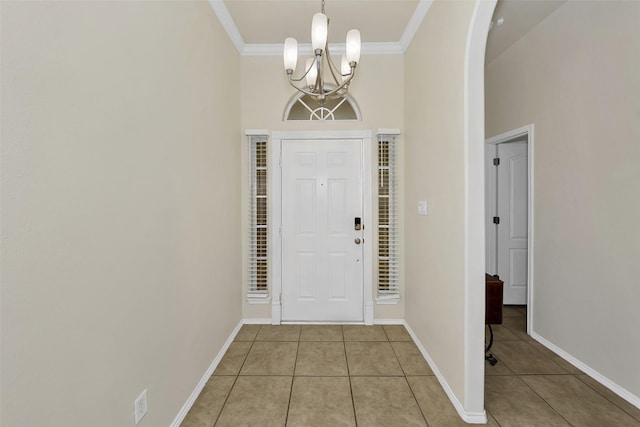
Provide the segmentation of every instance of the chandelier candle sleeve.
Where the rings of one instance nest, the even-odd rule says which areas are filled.
[[[285,40],[284,55],[284,66],[286,71],[290,70],[294,73],[296,68],[297,62],[297,43],[296,39],[292,38],[288,38]]]
[[[348,31],[346,41],[346,55],[348,63],[355,63],[359,62],[360,57],[361,43],[361,39],[359,30],[353,29]]]
[[[312,23],[311,35],[312,41],[312,47],[314,52],[319,49],[324,50],[327,42],[328,30],[328,20],[327,16],[323,13],[317,13],[313,16]]]

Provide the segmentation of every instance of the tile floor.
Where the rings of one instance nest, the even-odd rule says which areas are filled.
[[[466,425],[458,416],[439,383],[403,326],[307,325],[244,325],[183,422],[181,427],[243,426],[453,426]],[[494,325],[495,339],[493,352],[500,362],[494,366],[486,363],[486,407],[490,426],[640,426],[640,410],[629,404],[530,338],[525,332],[525,307],[505,307],[503,325]]]

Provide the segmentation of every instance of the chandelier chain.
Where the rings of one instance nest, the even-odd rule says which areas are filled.
[[[322,7],[321,5],[322,9],[321,11],[324,15],[325,13],[325,0],[322,0]]]

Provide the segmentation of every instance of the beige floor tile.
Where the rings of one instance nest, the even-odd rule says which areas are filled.
[[[387,337],[382,326],[378,325],[371,326],[357,325],[342,325],[345,342],[346,341],[388,341]]]
[[[256,341],[299,341],[301,327],[300,325],[262,325],[256,337]]]
[[[308,376],[347,376],[348,374],[344,346],[344,342],[300,342],[299,345],[295,371],[295,375]]]
[[[203,389],[182,423],[180,427],[212,427],[214,424],[236,379],[236,376],[219,376],[217,377],[211,377]]]
[[[391,345],[405,375],[433,375],[433,372],[429,366],[416,345],[412,342],[391,342]]]
[[[495,341],[491,350],[499,361],[505,364],[516,374],[567,374],[565,370],[533,348],[526,341]]]
[[[584,374],[581,370],[577,368],[567,361],[537,341],[531,340],[526,342],[540,352],[546,357],[567,371],[568,373],[576,375]]]
[[[405,327],[402,325],[384,325],[383,328],[387,336],[389,341],[412,341],[412,339]]]
[[[293,375],[296,358],[298,342],[254,342],[242,368],[239,375]]]
[[[287,427],[312,427],[355,426],[355,420],[349,378],[325,377],[294,377],[291,398],[287,420]]]
[[[232,342],[224,356],[218,365],[213,375],[237,375],[241,368],[251,347],[252,342]]]
[[[402,376],[403,372],[399,364],[391,346],[389,342],[345,342],[349,372],[351,376]]]
[[[492,365],[485,359],[485,376],[498,375],[514,375],[513,371],[506,365],[502,361],[498,359],[498,364]]]
[[[419,406],[430,427],[445,427],[468,426],[460,417],[435,376],[421,376],[419,377],[407,376],[407,380],[411,388]]]
[[[242,426],[281,427],[285,425],[290,394],[292,377],[263,376],[253,377],[245,377],[239,376],[221,413],[216,427],[232,426],[233,427]]]
[[[524,314],[521,308],[521,307],[525,307],[527,306],[511,305],[507,305],[503,306],[503,317],[522,317]]]
[[[485,378],[485,407],[502,427],[522,427],[529,426],[533,427],[544,426],[569,426],[570,424],[565,420],[527,385],[516,376],[490,376]]]
[[[301,329],[300,341],[343,341],[342,328],[340,325],[303,325]]]
[[[502,325],[492,325],[494,336],[494,341],[500,340],[504,341],[505,340],[521,340],[518,336],[510,330],[506,328]],[[488,342],[489,338],[489,333],[487,327],[486,329],[485,338]]]
[[[530,340],[533,338],[526,333],[527,329],[526,324],[526,317],[522,316],[520,317],[503,317],[503,321],[502,325],[507,329],[514,334],[521,340]]]
[[[552,407],[573,425],[589,427],[614,426],[618,427],[629,426],[639,427],[640,423],[583,382],[572,375],[533,375],[520,377],[528,385]]]
[[[575,376],[589,386],[637,420],[640,421],[640,409],[625,400],[606,387],[587,375],[583,374]]]
[[[404,377],[357,377],[351,379],[353,398],[358,426],[381,426],[390,427],[423,426],[427,425]]]
[[[491,413],[487,410],[486,412],[485,410],[487,417],[487,424],[485,425],[492,427],[500,427],[499,423],[496,420]]]
[[[255,340],[257,334],[260,329],[261,325],[255,324],[244,324],[241,328],[234,340],[237,341],[251,341]]]

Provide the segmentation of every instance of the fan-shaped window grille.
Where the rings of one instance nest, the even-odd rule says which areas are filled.
[[[319,103],[317,99],[306,94],[298,93],[290,101],[285,111],[284,118],[285,121],[294,120],[317,120],[321,121],[338,120],[361,120],[361,116],[360,111],[354,99],[349,95],[336,99],[326,100],[323,105]]]

